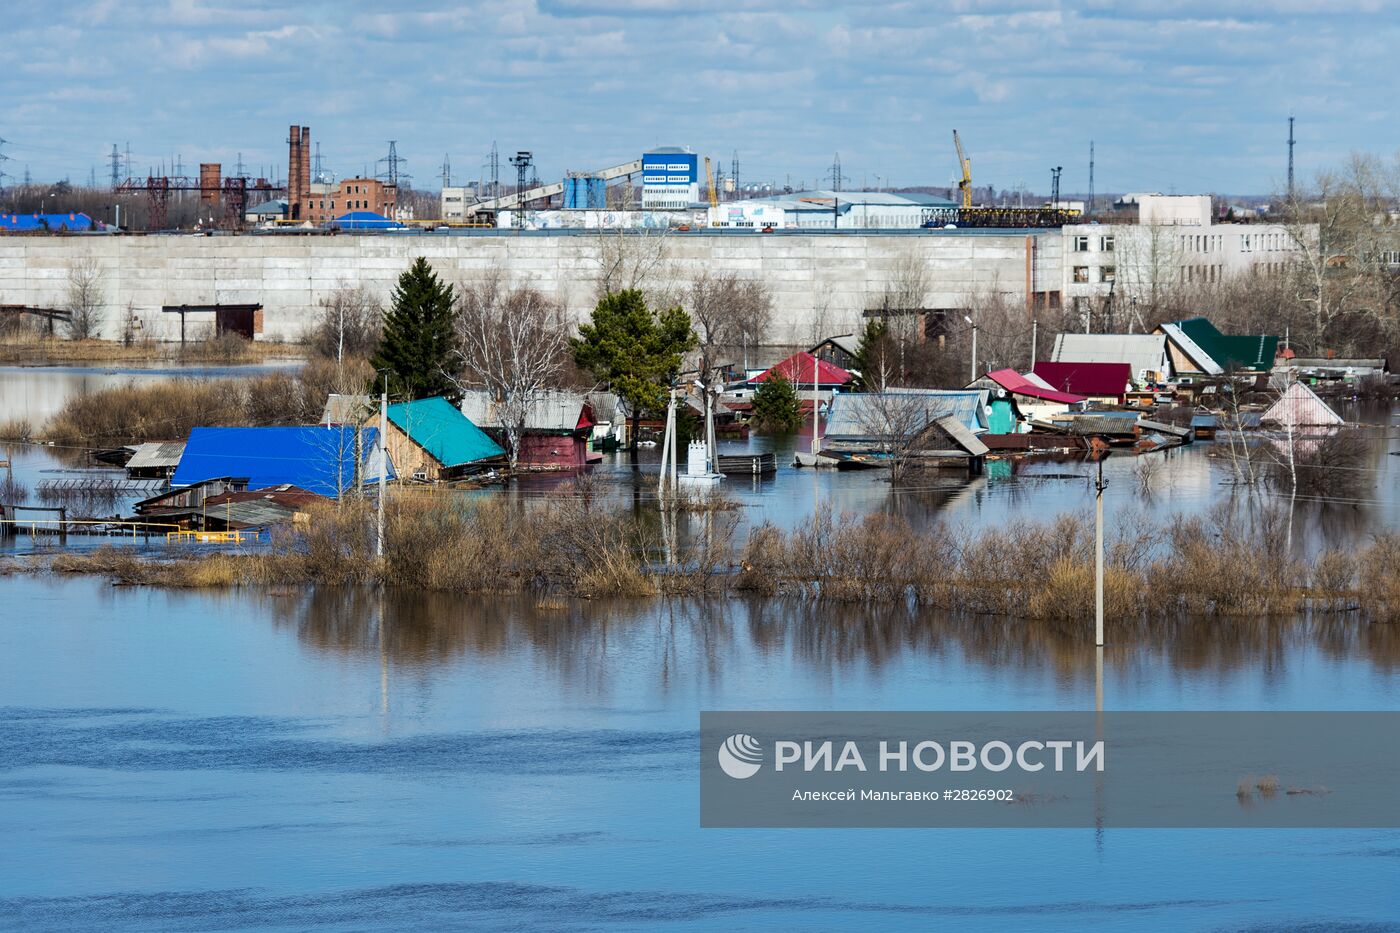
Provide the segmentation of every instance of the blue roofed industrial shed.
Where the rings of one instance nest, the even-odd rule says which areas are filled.
[[[248,490],[288,484],[333,498],[354,488],[358,471],[361,483],[376,483],[382,470],[387,469],[386,479],[394,476],[392,462],[386,463],[377,429],[336,426],[258,427],[225,428],[205,427],[193,429],[170,485],[177,488],[220,477],[248,478]]]
[[[390,405],[387,410],[389,425],[387,444],[392,459],[404,472],[422,479],[441,480],[479,471],[506,457],[503,448],[447,400],[442,398],[429,398]],[[378,417],[372,414],[367,423],[376,424]]]

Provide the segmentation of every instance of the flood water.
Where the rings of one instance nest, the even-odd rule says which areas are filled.
[[[137,930],[678,929],[1390,929],[1400,918],[1400,833],[1392,831],[1060,830],[703,830],[698,827],[698,714],[701,709],[1092,709],[1093,659],[1082,638],[1018,623],[744,601],[576,603],[541,610],[528,600],[387,596],[358,591],[194,593],[111,587],[97,580],[14,577],[1,581],[0,650],[7,672],[0,684],[0,928]],[[1400,629],[1347,623],[1195,623],[1158,628],[1106,653],[1105,709],[1394,709],[1400,700]]]
[[[562,601],[292,588],[206,592],[114,587],[98,579],[0,574],[0,930],[654,930],[1086,930],[1400,930],[1400,831],[1063,830],[700,830],[697,729],[700,710],[1068,710],[1092,708],[1097,686],[1087,624],[1062,628],[894,608],[821,607],[785,601]],[[1341,619],[1178,621],[1109,633],[1102,687],[1105,710],[1387,710],[1400,706],[1400,628]],[[742,522],[799,523],[815,514],[879,510],[973,525],[1088,508],[1090,464],[1045,460],[997,464],[980,478],[938,473],[893,489],[880,474],[781,470],[774,479],[726,481]],[[1152,491],[1140,489],[1127,456],[1106,462],[1108,514],[1162,516],[1229,501],[1228,468],[1200,444],[1168,454]],[[1299,503],[1299,546],[1348,541],[1397,525],[1393,415],[1387,410],[1351,416],[1377,426],[1366,469],[1377,478],[1371,493],[1343,503]],[[0,369],[0,419],[80,388],[93,373]],[[622,509],[647,510],[658,456],[650,451],[636,470],[626,456],[612,457],[594,473],[599,489]],[[39,447],[13,447],[17,476],[31,484],[58,470],[86,469]],[[500,496],[547,497],[567,491],[567,478],[539,476]],[[805,439],[751,438],[726,449],[778,449],[783,464]]]

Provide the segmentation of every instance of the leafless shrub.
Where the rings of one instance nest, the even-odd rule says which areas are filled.
[[[67,327],[69,338],[77,341],[99,337],[104,323],[103,292],[101,268],[93,258],[71,261],[67,273],[66,309],[70,314]]]
[[[1152,492],[1162,468],[1162,461],[1160,457],[1148,453],[1135,458],[1132,470],[1132,474],[1140,492],[1146,495]]]
[[[33,424],[28,418],[20,417],[15,417],[0,422],[0,440],[21,441],[29,440],[33,434]]]
[[[1371,450],[1371,443],[1358,428],[1343,428],[1322,438],[1291,434],[1264,448],[1266,458],[1266,477],[1275,488],[1302,496],[1339,499],[1355,498],[1366,493],[1372,486],[1371,473],[1363,466]]]
[[[382,326],[382,306],[378,297],[364,285],[356,287],[342,286],[318,302],[319,311],[306,336],[305,341],[312,354],[330,360],[343,361],[348,358],[366,358],[374,351],[378,343]]]

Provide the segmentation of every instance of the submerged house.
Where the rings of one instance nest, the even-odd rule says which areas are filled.
[[[827,338],[808,350],[807,352],[819,360],[848,371],[852,369],[859,353],[860,337],[854,334],[844,334]]]
[[[1276,425],[1291,429],[1300,427],[1339,426],[1344,424],[1344,419],[1321,399],[1312,389],[1301,383],[1293,382],[1281,395],[1259,418],[1262,426]]]
[[[387,430],[385,442],[391,459],[402,475],[418,480],[435,482],[455,479],[505,464],[506,453],[502,446],[445,399],[437,397],[389,405],[387,409]],[[365,421],[365,429],[378,427],[380,417],[374,412]]]
[[[1128,363],[1131,381],[1138,384],[1160,383],[1170,378],[1172,371],[1166,336],[1162,334],[1087,334],[1065,333],[1057,336],[1048,361],[1058,363]]]
[[[1022,375],[1012,368],[988,372],[984,380],[994,388],[989,403],[989,432],[995,434],[1006,434],[1018,431],[1022,422],[1047,418],[1082,408],[1086,401],[1086,397],[1054,389],[1034,374]]]
[[[1177,377],[1199,375],[1219,376],[1233,373],[1267,373],[1274,367],[1279,337],[1269,335],[1223,335],[1207,318],[1197,317],[1160,325],[1154,332],[1165,336],[1172,367]]]
[[[1031,376],[1047,387],[1064,393],[1080,396],[1089,401],[1110,405],[1123,403],[1131,386],[1132,376],[1130,364],[1125,362],[1063,362],[1039,361],[1034,364]]]
[[[748,380],[749,384],[754,388],[775,375],[780,375],[799,389],[811,389],[815,380],[818,389],[828,391],[849,385],[853,380],[853,375],[848,370],[816,357],[809,352],[801,351],[792,355]]]
[[[527,417],[517,459],[520,468],[551,470],[579,469],[602,459],[601,453],[594,451],[591,443],[597,419],[587,395],[567,390],[548,390],[537,397]],[[505,428],[499,404],[485,388],[465,391],[461,404],[463,414],[501,443],[505,444]],[[617,417],[615,408],[609,415]]]
[[[223,477],[237,477],[245,482],[244,489],[259,489],[287,484],[334,499],[359,486],[394,477],[393,465],[385,455],[377,428],[319,425],[286,427],[198,427],[192,431],[171,481],[172,488],[184,487]]]
[[[988,430],[988,391],[978,389],[956,390],[891,389],[881,393],[845,393],[834,396],[820,448],[823,453],[842,455],[886,456],[894,448],[904,449],[920,459],[979,461],[988,450],[977,437]]]
[[[214,531],[258,529],[287,524],[298,525],[308,522],[310,509],[319,503],[329,502],[329,498],[289,484],[248,491],[232,491],[207,498],[204,503],[201,516],[201,528]]]

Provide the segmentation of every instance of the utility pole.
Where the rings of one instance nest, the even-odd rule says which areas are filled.
[[[1038,319],[1033,318],[1032,325],[1031,353],[1030,358],[1030,365],[1033,370],[1037,358],[1038,340]]]
[[[493,140],[491,148],[490,159],[491,197],[496,198],[500,197],[499,167],[499,154],[496,141]]]
[[[977,342],[978,326],[969,316],[965,315],[964,319],[971,327],[972,340],[971,345],[970,376],[970,383],[975,382],[978,378],[978,363]]]
[[[842,188],[842,183],[843,179],[840,159],[838,151],[835,155],[831,170],[832,186],[832,190],[839,192]]]
[[[120,156],[117,144],[113,142],[110,157],[110,177],[112,190],[115,191],[119,186],[121,182],[120,171]]]
[[[1094,173],[1095,164],[1094,145],[1094,141],[1091,139],[1089,154],[1089,185],[1087,211],[1088,215],[1092,216],[1095,210]]]
[[[450,154],[445,154],[441,172],[442,176],[442,187],[445,188],[451,187],[451,177]]]
[[[1287,188],[1289,200],[1292,201],[1294,196],[1294,148],[1295,144],[1294,133],[1294,124],[1295,120],[1294,116],[1290,114],[1288,121],[1289,126],[1288,149],[1287,184]]]
[[[737,149],[733,151],[731,165],[731,177],[734,190],[734,198],[741,198],[740,189],[739,160]]]
[[[387,488],[387,469],[388,463],[387,440],[387,398],[388,374],[384,373],[384,389],[381,395],[379,434],[380,458],[378,484],[378,499],[376,519],[376,556],[382,559],[384,554],[385,524],[385,503]]]
[[[1103,477],[1103,461],[1102,455],[1098,461],[1098,471],[1095,485],[1096,495],[1096,536],[1095,581],[1096,610],[1095,621],[1095,646],[1101,648],[1104,644],[1104,549],[1103,492],[1107,485]]]

